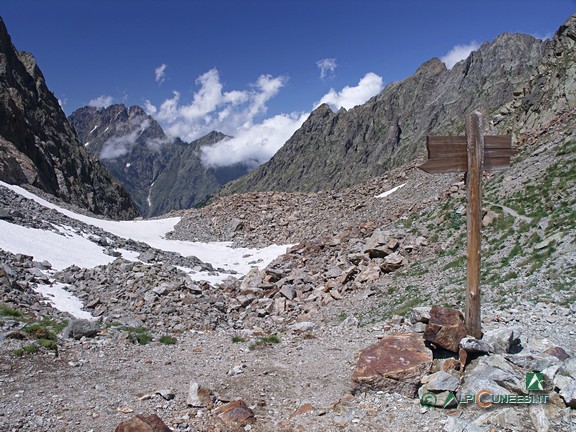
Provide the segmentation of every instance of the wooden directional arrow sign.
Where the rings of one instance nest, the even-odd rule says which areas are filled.
[[[518,152],[511,147],[512,140],[510,136],[484,136],[482,131],[483,127],[483,121],[481,113],[475,112],[466,117],[465,126],[466,136],[427,136],[428,161],[418,167],[428,173],[467,172],[467,292],[465,310],[465,323],[468,334],[481,339],[480,288],[480,243],[482,210],[481,205],[481,179],[483,170],[502,170],[510,167],[510,158]]]
[[[418,168],[432,174],[437,173],[464,172],[468,171],[467,158],[467,136],[428,136],[427,140],[428,160]],[[499,170],[504,170],[510,166],[510,158],[517,153],[517,150],[511,148],[512,140],[512,136],[494,136],[486,135],[484,138],[484,145],[482,163],[482,170],[488,171]]]

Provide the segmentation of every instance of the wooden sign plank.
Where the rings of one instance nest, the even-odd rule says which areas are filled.
[[[466,160],[460,160],[438,159],[430,159],[418,167],[419,168],[424,171],[431,174],[438,173],[465,172],[467,168]]]
[[[467,143],[466,136],[427,136],[427,146],[461,146],[466,148]],[[484,144],[485,148],[511,148],[512,143],[512,139],[511,135],[486,135],[484,138]]]

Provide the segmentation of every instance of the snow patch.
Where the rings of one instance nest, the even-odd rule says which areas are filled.
[[[64,289],[68,287],[68,285],[60,283],[53,283],[55,284],[49,285],[38,284],[38,285],[34,290],[46,298],[46,301],[51,304],[54,308],[63,312],[67,312],[77,318],[82,319],[95,320],[96,318],[92,316],[89,312],[82,310],[83,306],[82,301]]]
[[[61,234],[50,231],[25,227],[0,220],[0,247],[5,250],[16,254],[20,253],[33,256],[36,261],[48,260],[55,270],[62,270],[72,265],[76,265],[85,268],[90,268],[112,262],[115,258],[103,253],[103,249],[87,239],[64,227],[58,227]]]
[[[402,184],[389,190],[380,194],[375,196],[375,198],[384,198],[390,195],[395,192],[401,188],[405,186],[405,184]]]
[[[98,125],[94,126],[94,128],[88,133],[91,134],[98,128]]]
[[[125,167],[128,168],[131,166],[131,163],[126,163]]]

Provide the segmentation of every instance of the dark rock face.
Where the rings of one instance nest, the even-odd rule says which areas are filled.
[[[29,184],[68,202],[87,209],[92,212],[114,218],[130,219],[138,215],[128,193],[110,174],[104,166],[92,158],[79,143],[74,131],[60,107],[58,101],[47,87],[43,75],[31,54],[16,51],[7,32],[4,22],[0,18],[0,119],[0,179],[11,184]]]
[[[377,96],[360,106],[335,113],[326,105],[319,106],[270,161],[223,189],[223,194],[270,190],[293,191],[313,191],[345,188],[385,172],[425,152],[425,135],[431,134],[463,133],[465,114],[477,108],[488,116],[512,99],[515,88],[525,82],[538,65],[547,44],[530,36],[517,34],[503,34],[490,43],[484,43],[480,49],[448,70],[440,60],[433,59],[425,63],[411,76],[402,81],[391,83]]]
[[[141,213],[146,216],[156,216],[170,211],[190,208],[201,203],[218,191],[223,184],[247,173],[247,167],[242,166],[214,169],[205,167],[200,158],[200,147],[210,145],[227,138],[223,133],[213,132],[195,141],[188,143],[167,137],[159,124],[138,106],[127,107],[119,104],[105,108],[85,107],[77,110],[70,116],[70,120],[88,151],[100,159],[123,185],[127,188]]]

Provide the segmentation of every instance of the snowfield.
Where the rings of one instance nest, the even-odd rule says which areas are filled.
[[[265,267],[278,256],[284,254],[288,245],[272,245],[263,249],[233,248],[230,242],[214,242],[206,243],[166,239],[166,235],[180,221],[179,217],[150,220],[124,221],[114,221],[95,218],[78,214],[53,204],[18,186],[10,185],[0,181],[0,185],[5,187],[26,198],[30,199],[47,208],[53,209],[71,218],[96,227],[122,238],[143,242],[154,248],[179,253],[184,256],[195,256],[214,267],[237,272],[236,277],[244,276],[255,264],[260,268]],[[73,228],[66,226],[56,226],[60,233],[25,227],[0,220],[0,248],[15,254],[20,253],[33,256],[36,261],[49,261],[56,271],[75,265],[84,268],[91,268],[112,262],[115,258],[104,253],[104,248],[89,240],[87,234],[79,234]],[[65,286],[55,288],[53,284],[50,288],[38,288],[58,309],[67,311],[78,317],[85,317],[86,312],[81,310],[80,302],[64,290]],[[187,272],[193,280],[205,280],[215,285],[231,275],[227,273],[209,274],[205,272],[197,272],[188,268],[178,267]],[[126,260],[138,260],[138,254],[132,251],[117,249]]]

